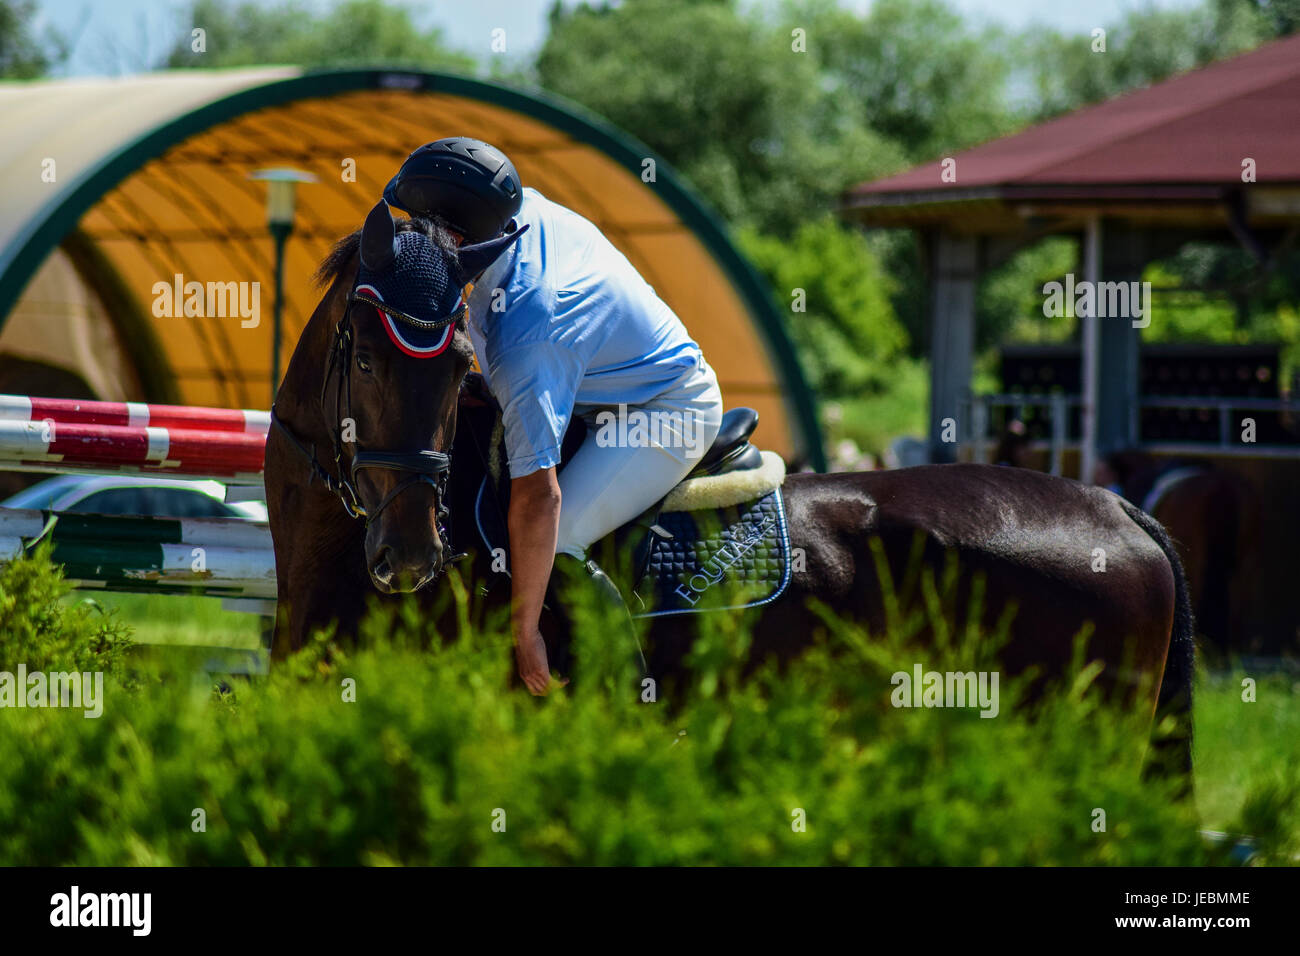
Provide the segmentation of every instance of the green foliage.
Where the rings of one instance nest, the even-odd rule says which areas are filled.
[[[892,708],[892,675],[917,663],[934,670],[987,668],[995,644],[967,628],[922,646],[914,633],[925,612],[899,604],[888,633],[870,635],[828,617],[817,648],[782,674],[768,668],[742,683],[738,665],[749,634],[745,619],[710,615],[692,653],[693,679],[646,704],[611,622],[591,603],[578,603],[580,666],[569,689],[538,700],[511,686],[512,656],[507,633],[494,629],[432,646],[416,612],[374,616],[365,626],[359,651],[345,652],[324,635],[269,677],[215,696],[178,674],[126,695],[110,685],[103,717],[90,720],[54,709],[10,711],[0,723],[1,863],[91,864],[1008,864],[1197,864],[1224,859],[1199,838],[1190,808],[1171,799],[1166,785],[1138,780],[1145,734],[1141,716],[1107,707],[1081,670],[1031,709],[1018,682],[1002,681],[999,717],[982,720],[973,709]],[[1295,809],[1295,793],[1272,784],[1248,795],[1243,812],[1280,848]],[[935,609],[951,598],[950,580],[900,588]],[[1091,829],[1097,806],[1107,811],[1107,832]],[[344,700],[344,680],[355,681],[356,702]],[[194,830],[194,809],[206,812],[206,830]]]
[[[1258,33],[1266,37],[1290,35],[1300,30],[1300,0],[1247,0],[1243,3],[1239,0],[1214,0],[1214,6],[1221,16],[1245,15],[1251,18]],[[1246,14],[1239,13],[1244,6]]]
[[[1153,314],[1151,324],[1141,332],[1145,342],[1195,342],[1219,344],[1271,343],[1281,346],[1280,376],[1284,390],[1300,369],[1300,312],[1293,303],[1300,294],[1300,279],[1277,266],[1261,271],[1252,263],[1242,263],[1242,256],[1235,250],[1198,244],[1185,248],[1173,259],[1149,264],[1142,278],[1152,283]],[[1290,257],[1285,251],[1280,255],[1283,263]],[[1288,301],[1287,285],[1294,288]]]
[[[925,433],[927,426],[929,387],[929,366],[924,361],[904,356],[891,363],[886,387],[878,393],[822,403],[823,422],[828,448],[834,461],[847,467],[854,460],[854,448],[871,454],[880,462],[894,439],[901,435],[920,435]],[[852,446],[842,447],[841,442],[852,442]]]
[[[1274,32],[1247,4],[1228,2],[1181,9],[1142,7],[1129,10],[1119,24],[1107,25],[1104,52],[1093,52],[1094,39],[1089,32],[1068,35],[1047,28],[1024,31],[1012,45],[1015,62],[1020,64],[1018,80],[1034,92],[1027,105],[1034,120],[1040,120],[1162,81],[1171,76],[1253,48]]]
[[[310,68],[377,65],[472,72],[475,62],[471,56],[448,49],[441,28],[421,29],[416,25],[408,8],[379,0],[347,0],[324,10],[293,0],[282,0],[274,5],[226,0],[195,0],[183,19],[206,32],[206,51],[193,53],[188,30],[168,55],[166,65],[171,68],[215,68],[270,64],[293,64]]]
[[[989,140],[1012,130],[1020,120],[1009,108],[1005,94],[1009,73],[1004,36],[1000,30],[972,28],[950,5],[939,0],[877,0],[863,17],[830,0],[804,0],[785,4],[783,20],[790,26],[807,28],[809,55],[814,59],[826,97],[821,103],[841,114],[841,128],[865,127],[901,147],[910,162],[924,161]]]
[[[50,29],[38,35],[31,24],[38,7],[34,0],[0,0],[0,77],[12,79],[31,79],[43,76],[57,63],[66,58],[70,48],[68,38]]]
[[[120,619],[89,603],[69,604],[64,599],[72,589],[49,562],[48,542],[28,556],[0,566],[0,671],[13,672],[21,662],[30,671],[102,672],[120,675],[126,650],[131,644],[127,628]]]
[[[820,394],[861,396],[865,392],[878,392],[887,386],[892,376],[892,365],[906,347],[906,333],[895,318],[889,296],[891,284],[861,234],[827,216],[800,226],[787,241],[748,230],[739,235],[742,248],[778,292],[778,308],[790,317],[788,328],[796,344],[813,389]],[[803,311],[794,311],[796,290],[803,290]]]
[[[1246,330],[1238,327],[1236,308],[1231,301],[1222,296],[1183,287],[1177,276],[1159,262],[1146,268],[1143,279],[1152,283],[1153,310],[1150,325],[1141,331],[1144,341],[1160,342],[1179,341],[1230,344],[1248,341]]]
[[[822,71],[815,56],[792,52],[790,31],[753,12],[743,12],[733,3],[687,3],[670,0],[638,0],[613,7],[556,8],[551,15],[551,30],[535,64],[540,85],[583,104],[639,138],[677,167],[733,225],[750,225],[776,234],[830,210],[840,191],[855,182],[902,167],[906,158],[896,144],[863,125]]]
[[[1069,340],[1077,324],[1070,314],[1054,319],[1043,314],[1044,286],[1049,281],[1063,282],[1066,273],[1078,271],[1078,244],[1073,238],[1053,237],[1019,250],[1004,263],[981,276],[976,303],[976,348],[988,348],[1003,342],[1030,343],[1057,343]]]

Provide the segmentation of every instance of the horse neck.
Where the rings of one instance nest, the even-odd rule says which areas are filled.
[[[300,438],[316,444],[327,443],[329,439],[325,412],[320,401],[323,381],[327,372],[334,331],[346,305],[346,289],[350,287],[356,262],[338,275],[310,318],[293,351],[275,401],[277,413],[285,422],[290,422]]]

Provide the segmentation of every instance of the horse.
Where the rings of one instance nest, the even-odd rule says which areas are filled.
[[[1250,652],[1246,623],[1247,595],[1254,578],[1250,565],[1257,552],[1260,516],[1258,501],[1247,480],[1203,460],[1160,460],[1132,448],[1112,454],[1105,459],[1118,480],[1123,495],[1162,524],[1174,542],[1184,566],[1190,600],[1202,647],[1221,657]]]
[[[971,614],[991,630],[1013,609],[999,663],[1006,672],[1061,676],[1070,667],[1080,630],[1092,627],[1087,656],[1103,666],[1097,682],[1151,715],[1172,714],[1180,730],[1167,739],[1165,762],[1190,774],[1193,625],[1181,563],[1166,533],[1151,516],[1104,489],[1021,469],[949,463],[875,472],[786,475],[781,487],[791,548],[801,555],[780,598],[755,609],[745,668],[793,660],[824,632],[824,610],[862,623],[870,633],[886,627],[889,590],[919,554],[928,569],[940,575],[955,555],[963,582],[983,582],[978,607],[967,585],[955,610]],[[373,299],[357,295],[358,275],[405,231],[436,237],[438,226],[419,217],[394,223],[386,211],[337,244],[317,273],[326,290],[299,338],[279,388],[265,458],[265,484],[277,568],[278,610],[272,659],[279,660],[304,646],[316,629],[334,625],[340,640],[355,632],[368,606],[413,598],[436,614],[440,577],[449,564],[490,603],[509,605],[509,586],[495,587],[494,556],[479,536],[475,502],[492,467],[485,452],[496,417],[489,405],[466,394],[473,352],[463,311],[448,317],[451,344],[434,358],[416,358],[393,346]],[[667,679],[684,674],[693,631],[678,617],[650,618],[646,636],[649,673]],[[542,626],[552,662],[566,660],[573,634]],[[454,618],[430,621],[439,635],[455,635]],[[464,280],[484,257],[475,247],[467,254],[476,261],[457,274]],[[428,256],[456,255],[430,240]],[[320,461],[321,450],[333,449],[333,461]]]

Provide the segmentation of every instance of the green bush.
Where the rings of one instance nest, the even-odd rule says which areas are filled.
[[[89,720],[66,710],[12,710],[0,715],[0,864],[1196,864],[1219,860],[1198,835],[1192,809],[1171,799],[1172,785],[1141,782],[1138,770],[1146,733],[1141,720],[1106,707],[1081,673],[1030,714],[1018,685],[1004,683],[997,720],[956,709],[895,709],[889,705],[890,674],[920,661],[928,669],[968,669],[988,663],[990,641],[954,637],[924,650],[911,639],[917,617],[900,608],[889,634],[871,636],[828,618],[816,648],[782,674],[769,667],[741,682],[738,662],[748,640],[747,621],[709,615],[692,652],[692,679],[648,704],[612,623],[580,605],[579,668],[570,687],[539,700],[512,686],[509,638],[497,627],[444,644],[431,640],[413,609],[371,616],[351,652],[325,635],[269,676],[219,694],[179,673],[152,676],[133,691],[110,686],[103,717]],[[40,595],[57,590],[50,570],[33,562],[5,576],[6,626],[28,627],[10,599],[14,580]],[[1277,790],[1247,807],[1257,827],[1282,817],[1294,795]],[[97,640],[73,615],[65,619],[75,640]],[[1106,811],[1106,833],[1092,830],[1096,807]],[[944,598],[933,588],[920,589],[930,608]],[[51,613],[45,600],[30,605],[35,616]],[[206,827],[197,831],[195,810],[204,811]]]
[[[896,364],[907,347],[907,334],[895,316],[889,297],[892,285],[863,235],[826,217],[805,223],[789,238],[764,235],[748,229],[738,235],[743,249],[772,285],[781,314],[788,317],[787,326],[812,390],[824,398],[856,398],[888,392],[896,382]]]
[[[70,603],[63,600],[72,589],[49,563],[49,544],[42,544],[31,557],[0,565],[0,671],[13,672],[19,663],[24,663],[29,671],[100,671],[119,675],[125,652],[131,643],[126,625],[93,602]]]

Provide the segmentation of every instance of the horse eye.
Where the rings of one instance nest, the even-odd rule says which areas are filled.
[[[371,366],[368,361],[367,361],[359,355],[356,360],[357,366],[362,372],[371,372]]]

